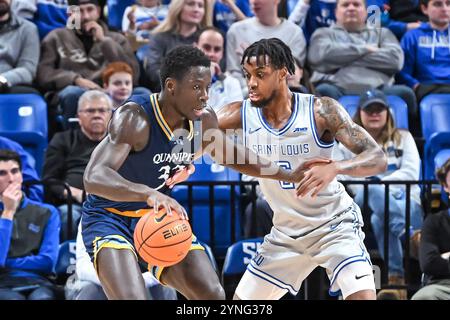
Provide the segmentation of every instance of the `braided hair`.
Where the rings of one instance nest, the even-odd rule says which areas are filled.
[[[286,67],[290,75],[295,73],[295,62],[294,58],[290,49],[284,42],[277,38],[271,38],[269,39],[262,39],[256,42],[251,45],[244,51],[241,63],[242,66],[244,63],[248,63],[251,57],[257,57],[257,65],[260,66],[269,63],[276,69],[278,70]],[[268,61],[266,61],[266,57],[268,57]]]

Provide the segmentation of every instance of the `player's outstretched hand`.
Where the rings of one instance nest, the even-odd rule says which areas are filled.
[[[147,204],[154,209],[154,212],[158,212],[161,207],[165,208],[169,217],[173,215],[172,209],[176,211],[179,215],[182,220],[188,220],[188,215],[184,207],[179,204],[176,200],[161,193],[155,190],[147,199]]]
[[[313,198],[323,189],[336,177],[337,173],[336,163],[329,159],[325,159],[329,161],[312,161],[303,165],[304,169],[305,169],[303,178],[300,182],[297,188],[297,197],[304,197],[312,191],[311,196]]]
[[[166,180],[166,185],[171,189],[177,184],[182,182],[188,179],[190,175],[192,175],[195,171],[195,166],[191,164],[189,164],[189,166],[177,171],[174,175]]]
[[[292,175],[294,183],[298,183],[303,180],[305,172],[312,167],[312,166],[317,165],[329,164],[332,160],[327,158],[317,157],[318,158],[313,158],[303,163],[303,164],[293,171]]]

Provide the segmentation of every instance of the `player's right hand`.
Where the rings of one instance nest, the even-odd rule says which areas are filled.
[[[188,215],[184,207],[179,204],[176,200],[161,193],[155,190],[147,199],[147,204],[154,209],[154,212],[158,212],[161,207],[165,208],[166,212],[167,212],[168,216],[172,216],[172,209],[174,209],[179,215],[182,220],[188,220]]]

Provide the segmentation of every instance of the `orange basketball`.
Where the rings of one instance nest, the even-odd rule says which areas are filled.
[[[164,267],[176,264],[185,258],[191,246],[192,238],[192,231],[190,225],[187,220],[180,219],[179,214],[172,209],[172,216],[169,216],[163,207],[156,215],[152,211],[142,216],[136,225],[134,232],[134,244],[137,252],[143,260],[152,265]]]

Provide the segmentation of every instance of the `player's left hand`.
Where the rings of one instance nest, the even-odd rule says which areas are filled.
[[[305,170],[303,179],[300,182],[297,188],[297,197],[303,197],[312,191],[311,196],[313,198],[333,180],[336,176],[338,171],[335,162],[332,161],[328,163],[320,162],[313,164],[306,170]]]
[[[184,169],[179,170],[171,177],[166,180],[166,185],[171,189],[177,184],[182,182],[188,179],[190,175],[194,173],[195,171],[195,166],[191,164],[187,165],[189,166],[182,168]]]

